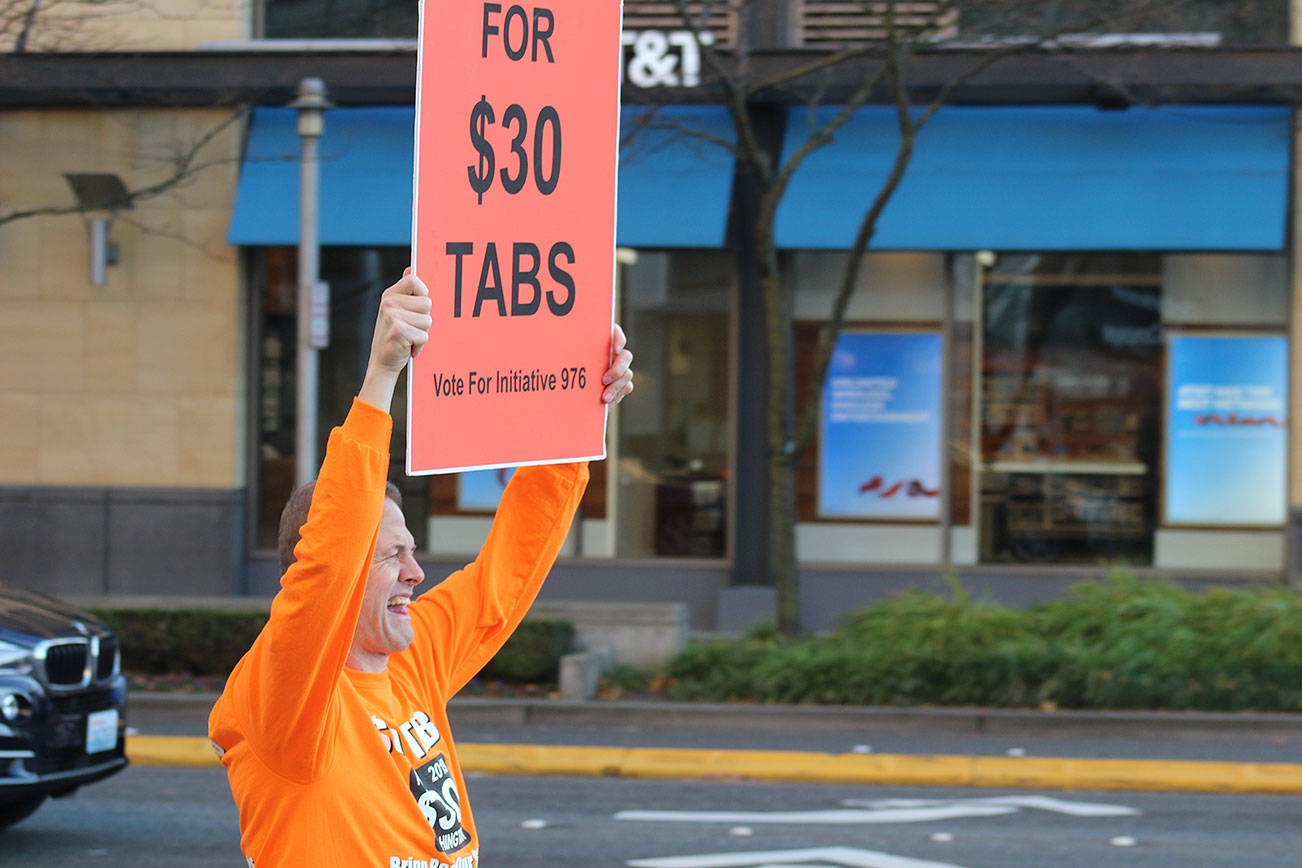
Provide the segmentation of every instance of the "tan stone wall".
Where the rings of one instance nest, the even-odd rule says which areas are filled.
[[[207,41],[249,39],[252,16],[252,0],[93,0],[44,0],[27,37],[27,51],[46,51],[190,50]],[[0,51],[11,51],[18,36],[18,26],[0,28]],[[0,0],[0,11],[15,4],[16,0]]]
[[[226,127],[201,153],[208,165],[187,182],[126,212],[111,225],[110,240],[121,247],[121,264],[109,266],[107,286],[90,285],[87,229],[80,215],[32,218],[0,225],[0,469],[0,484],[214,487],[242,487],[245,322],[237,250],[224,242],[237,177],[241,128],[237,122]],[[5,112],[0,131],[0,212],[74,202],[63,172],[112,172],[134,189],[170,176],[170,160],[231,117],[229,110],[30,110]]]

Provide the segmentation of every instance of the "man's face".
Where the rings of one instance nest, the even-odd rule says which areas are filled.
[[[365,671],[383,671],[389,655],[400,652],[409,646],[414,637],[407,606],[413,591],[424,579],[423,571],[414,558],[414,539],[406,526],[401,510],[393,501],[386,498],[377,537],[375,550],[348,660],[348,666]]]

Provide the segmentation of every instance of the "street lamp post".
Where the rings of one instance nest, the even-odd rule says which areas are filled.
[[[328,312],[328,290],[319,284],[319,173],[318,142],[324,131],[324,110],[331,107],[324,84],[319,78],[305,78],[300,82],[297,99],[289,106],[298,110],[297,130],[302,144],[300,175],[300,222],[298,254],[297,381],[296,484],[301,485],[313,479],[317,468],[316,443],[317,425],[318,364],[317,350],[325,345],[328,329],[320,322]]]

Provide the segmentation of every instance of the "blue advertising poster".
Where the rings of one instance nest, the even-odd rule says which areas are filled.
[[[821,517],[843,518],[936,520],[939,516],[942,378],[941,374],[941,335],[933,333],[855,332],[839,336],[824,387],[821,423],[818,510]]]
[[[1287,341],[1283,336],[1171,336],[1169,344],[1169,384],[1167,402],[1167,466],[1165,484],[1165,522],[1175,524],[1260,525],[1283,523],[1286,505]]]
[[[495,512],[502,494],[513,472],[513,467],[483,470],[464,471],[459,474],[458,491],[458,509],[464,511]]]

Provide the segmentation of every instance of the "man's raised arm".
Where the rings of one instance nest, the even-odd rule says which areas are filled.
[[[588,480],[587,463],[519,468],[504,492],[488,537],[475,561],[423,595],[411,609],[427,625],[421,636],[422,647],[416,649],[434,674],[446,696],[454,694],[485,664],[515,630],[535,598],[569,532],[571,522]],[[616,323],[612,330],[611,363],[603,378],[602,402],[615,405],[633,390],[632,355],[621,327]]]
[[[427,341],[432,323],[429,293],[423,282],[407,269],[402,279],[385,291],[381,301],[366,374],[357,398],[386,412],[390,409],[397,380],[410,359],[416,357]]]
[[[427,341],[430,324],[428,291],[418,278],[406,275],[383,293],[364,382],[344,424],[332,431],[321,470],[310,496],[311,504],[265,628],[233,673],[210,719],[210,738],[225,751],[242,738],[264,763],[290,779],[308,781],[320,773],[330,759],[327,735],[335,709],[336,691],[352,643],[384,502],[392,421],[388,413],[398,377],[406,363]]]

